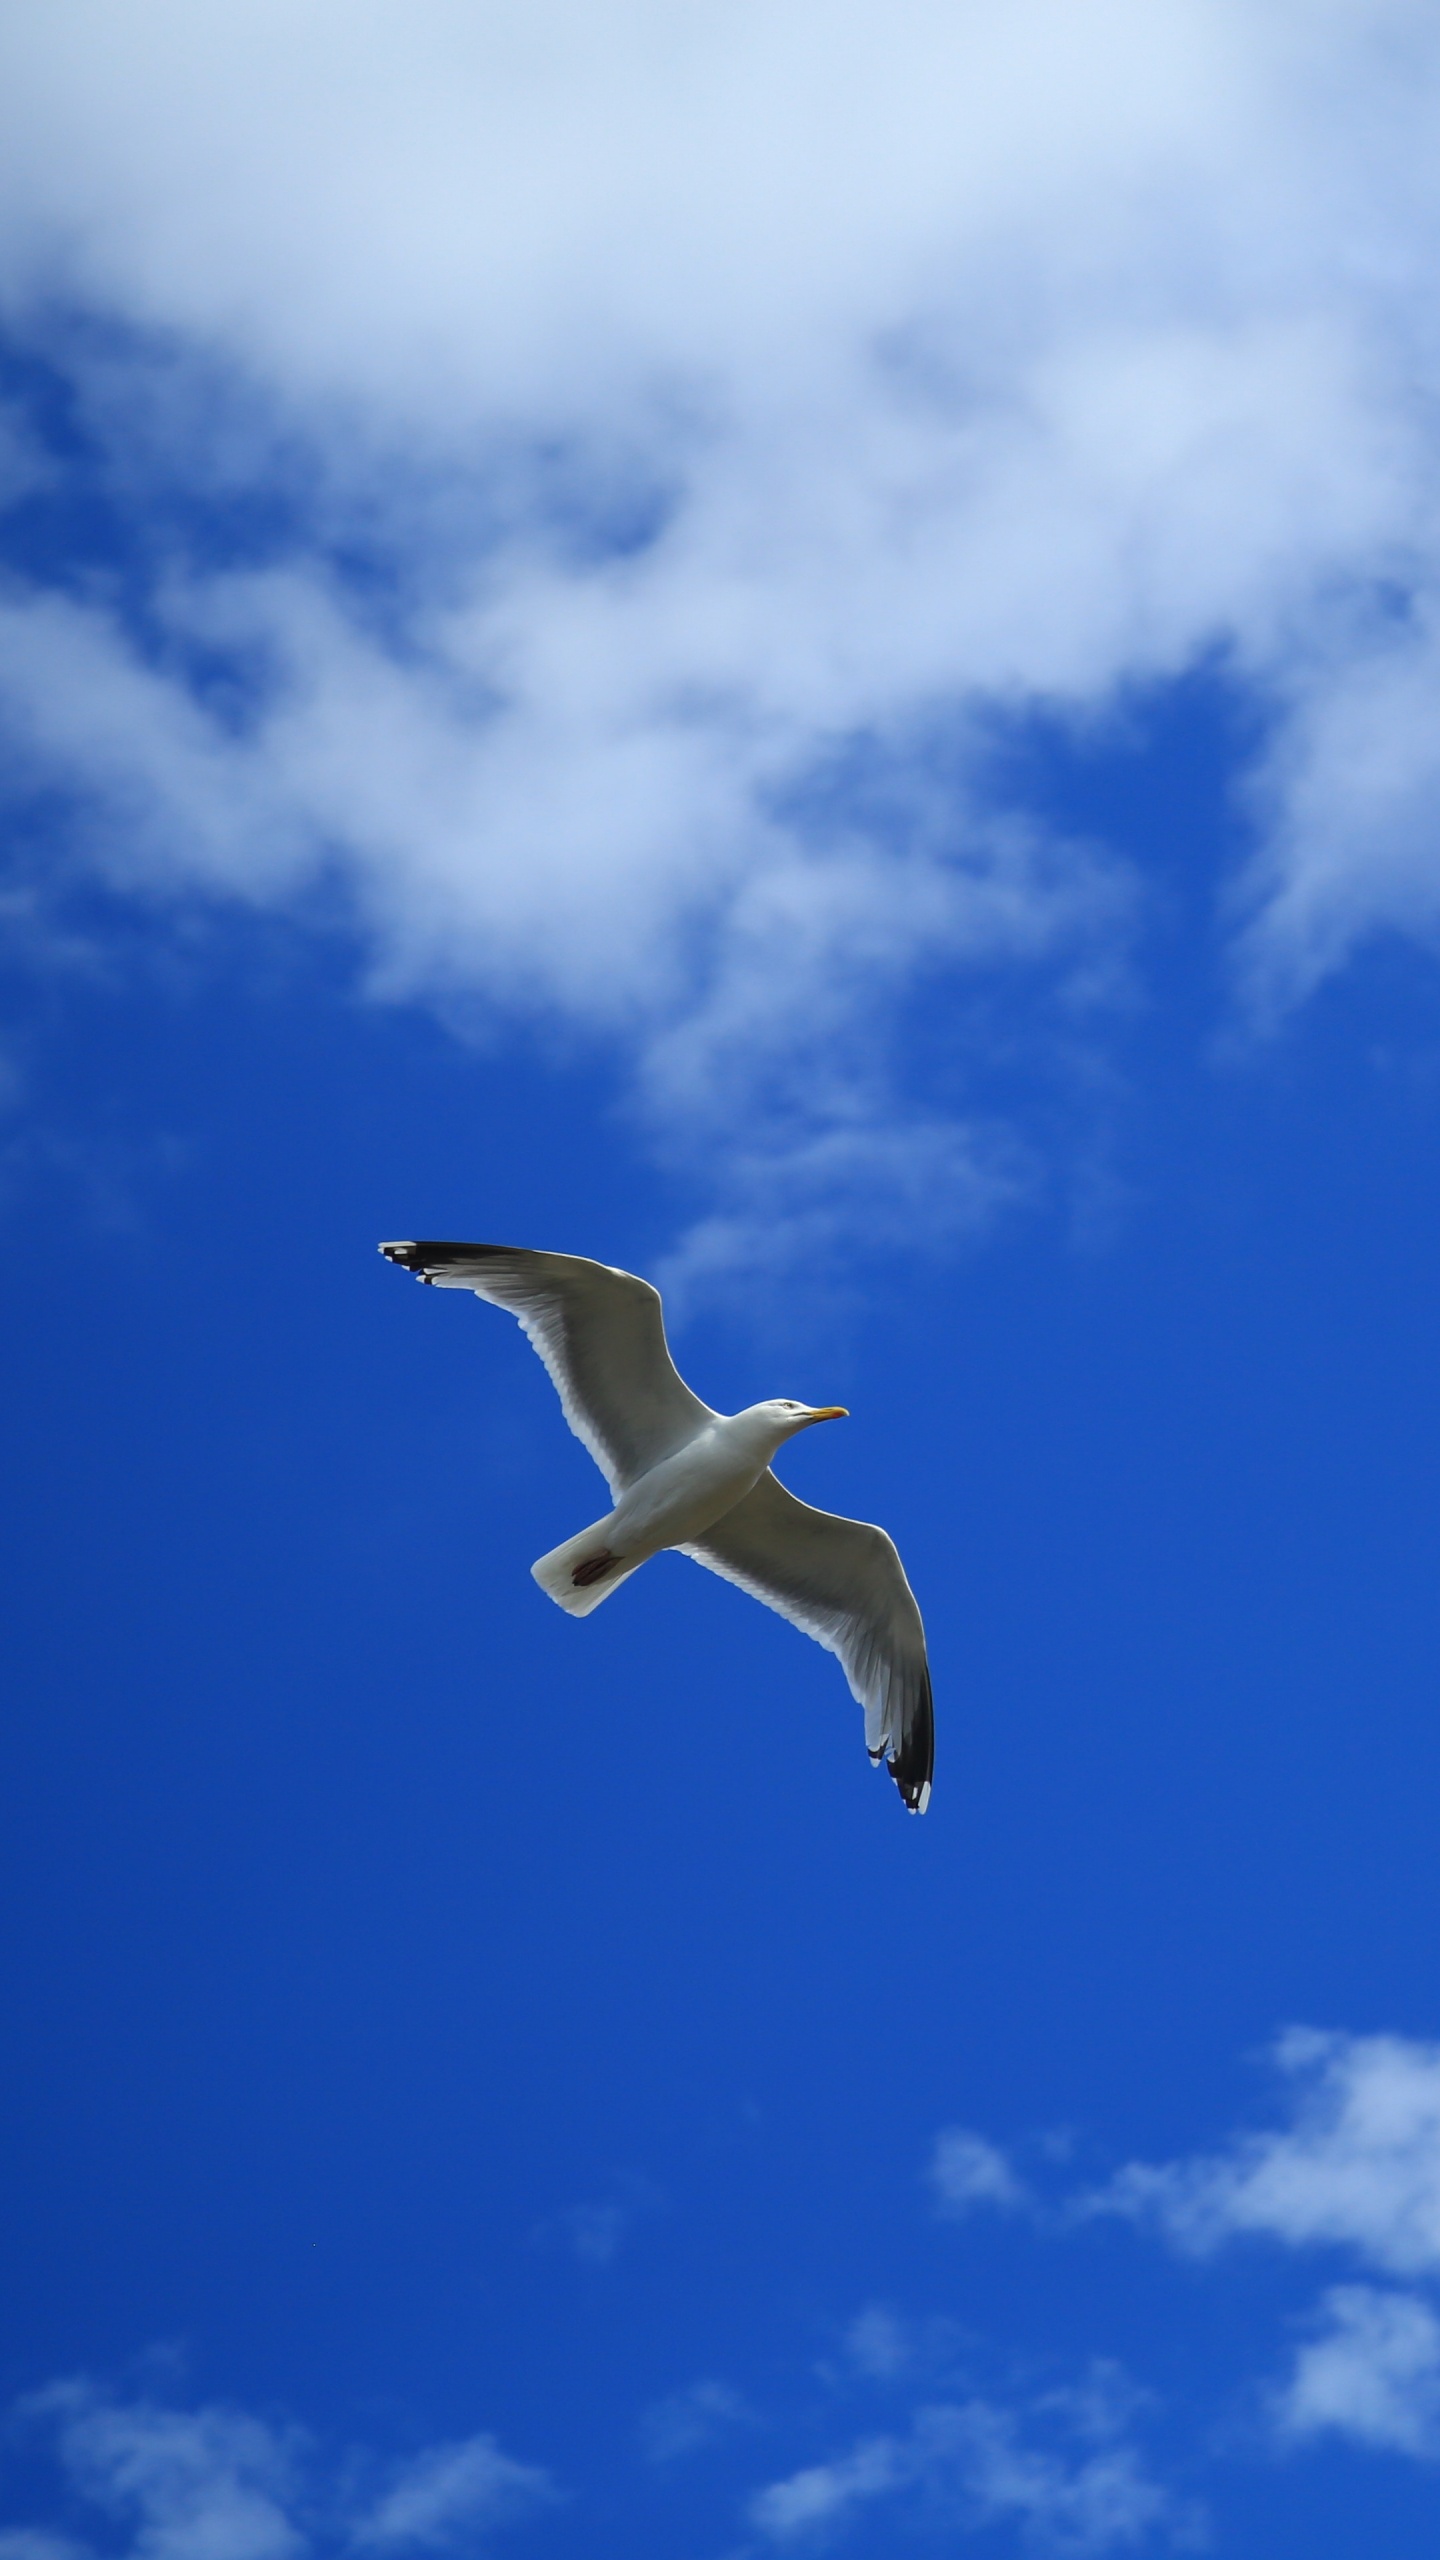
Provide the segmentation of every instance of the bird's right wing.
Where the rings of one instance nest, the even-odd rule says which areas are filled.
[[[424,1241],[383,1244],[380,1251],[430,1285],[468,1289],[513,1313],[551,1375],[567,1420],[617,1492],[694,1436],[715,1415],[682,1382],[668,1352],[659,1293],[638,1277],[582,1257],[479,1244]]]
[[[746,1496],[685,1553],[785,1616],[838,1657],[857,1701],[865,1708],[867,1748],[873,1760],[885,1759],[909,1810],[924,1812],[933,1776],[933,1704],[923,1625],[896,1549],[882,1529],[813,1508],[796,1499],[768,1469]]]

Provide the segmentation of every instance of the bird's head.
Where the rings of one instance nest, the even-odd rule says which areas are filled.
[[[848,1409],[840,1406],[815,1407],[789,1399],[773,1399],[751,1409],[755,1415],[774,1436],[776,1446],[804,1428],[829,1419],[848,1418]]]

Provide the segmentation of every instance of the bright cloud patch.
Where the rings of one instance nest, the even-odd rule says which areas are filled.
[[[1413,2295],[1363,2286],[1334,2287],[1325,2297],[1316,2336],[1299,2352],[1290,2382],[1277,2398],[1275,2414],[1282,2431],[1295,2439],[1333,2431],[1385,2449],[1422,2457],[1440,2455],[1440,2321],[1425,2303]]]
[[[1242,2136],[1222,2152],[1162,2165],[1131,2164],[1091,2206],[1152,2221],[1179,2246],[1202,2253],[1244,2234],[1262,2235],[1295,2246],[1342,2244],[1385,2272],[1402,2275],[1440,2274],[1440,2047],[1393,2037],[1354,2037],[1293,2029],[1279,2043],[1275,2056],[1293,2091],[1294,2117],[1284,2128]]]
[[[1244,0],[1010,8],[631,5],[598,22],[572,2],[191,9],[161,0],[138,23],[56,0],[0,30],[0,298],[30,370],[2,450],[17,568],[0,606],[0,700],[14,789],[67,804],[83,859],[130,889],[294,905],[324,891],[365,933],[379,984],[571,1023],[621,1048],[657,1128],[707,1126],[720,1201],[697,1258],[713,1265],[777,1235],[775,1199],[813,1236],[863,1181],[870,1228],[962,1230],[1036,1179],[1011,1107],[983,1091],[995,1048],[971,1022],[946,1091],[919,1108],[899,1032],[907,1007],[992,981],[1047,1072],[1118,981],[1135,895],[1104,851],[1051,842],[997,779],[993,741],[1018,714],[1092,725],[1199,663],[1221,666],[1263,714],[1268,743],[1250,781],[1260,852],[1237,913],[1256,999],[1287,1001],[1377,927],[1440,935],[1434,748],[1440,581],[1433,141],[1440,35],[1418,0]]]

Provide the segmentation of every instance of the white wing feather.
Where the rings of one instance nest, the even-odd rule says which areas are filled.
[[[381,1245],[381,1252],[431,1285],[467,1289],[513,1313],[552,1377],[568,1423],[605,1475],[614,1495],[688,1440],[715,1415],[683,1383],[668,1352],[660,1296],[650,1283],[587,1258],[507,1247],[423,1241]]]
[[[796,1499],[768,1469],[751,1491],[701,1539],[682,1551],[783,1615],[838,1657],[866,1719],[866,1744],[873,1760],[885,1758],[910,1810],[924,1812],[933,1774],[933,1705],[923,1625],[896,1548],[882,1529],[813,1508]]]

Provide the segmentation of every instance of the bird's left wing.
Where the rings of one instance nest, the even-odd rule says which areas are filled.
[[[796,1499],[768,1469],[746,1496],[685,1553],[781,1613],[837,1656],[866,1718],[866,1744],[873,1761],[886,1760],[909,1811],[924,1812],[933,1776],[933,1704],[923,1625],[895,1546],[882,1529],[813,1508]]]
[[[468,1289],[512,1312],[543,1361],[560,1396],[566,1418],[616,1492],[688,1441],[715,1415],[682,1382],[669,1354],[659,1293],[635,1276],[581,1257],[481,1244],[422,1241],[382,1244],[381,1253],[431,1285]]]

